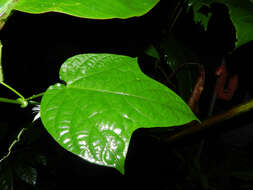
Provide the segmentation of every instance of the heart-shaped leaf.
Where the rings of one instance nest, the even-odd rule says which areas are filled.
[[[66,149],[90,162],[105,166],[114,167],[124,174],[124,163],[126,156],[130,139],[133,132],[139,128],[164,127],[181,125],[197,119],[181,98],[165,86],[150,78],[142,73],[137,63],[137,59],[125,56],[106,54],[86,54],[75,56],[67,60],[62,66],[60,72],[60,78],[67,83],[63,84],[58,83],[50,87],[45,93],[42,99],[41,106],[41,117],[43,124],[56,141]]]
[[[42,13],[51,11],[64,13],[80,17],[96,19],[122,18],[127,18],[136,16],[140,16],[146,13],[157,4],[160,0],[18,0],[16,4],[15,9],[21,11],[31,13]]]

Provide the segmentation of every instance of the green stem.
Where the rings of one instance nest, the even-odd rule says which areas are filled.
[[[20,138],[24,131],[28,129],[26,128],[22,128],[18,134],[16,138],[11,144],[8,149],[8,153],[4,156],[2,156],[4,157],[0,159],[0,163],[6,159],[8,158],[11,153],[14,146],[14,145],[20,141]]]
[[[174,13],[172,15],[172,20],[170,22],[172,23],[170,23],[168,31],[171,32],[173,30],[174,26],[182,12],[184,8],[185,1],[184,0],[182,1],[178,1],[178,2],[174,10]]]
[[[24,96],[13,88],[7,84],[2,81],[1,83],[0,81],[0,85],[1,84],[13,92],[20,97],[16,100],[5,98],[0,97],[0,102],[7,103],[16,104],[20,104],[22,108],[23,108],[27,107],[28,103],[33,105],[37,105],[38,103],[34,101],[30,101],[36,98],[40,97],[44,95],[44,92],[42,93],[37,94],[32,96],[28,98],[24,98]]]
[[[3,82],[0,82],[0,84],[1,84],[13,92],[17,95],[22,99],[25,100],[25,98],[17,91],[7,84]]]
[[[5,98],[0,97],[0,102],[7,103],[16,104],[20,104],[20,102],[16,100]]]
[[[38,105],[41,103],[34,101],[28,101],[30,105],[35,105],[33,106]]]
[[[28,98],[26,98],[27,101],[35,99],[40,97],[44,95],[44,92],[37,94],[32,96]]]

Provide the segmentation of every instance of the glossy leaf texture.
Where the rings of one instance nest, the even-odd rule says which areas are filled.
[[[150,78],[142,73],[137,63],[137,59],[126,56],[107,54],[84,54],[71,57],[61,66],[60,73],[60,79],[66,82],[66,84],[58,83],[49,87],[42,98],[41,107],[41,118],[45,127],[55,140],[66,149],[90,162],[105,166],[114,167],[124,174],[124,164],[130,139],[133,132],[139,128],[163,127],[176,126],[181,125],[197,119],[190,109],[179,96],[165,86]]]
[[[208,19],[199,12],[199,10],[203,5],[210,6],[212,2],[213,3],[216,2],[225,4],[229,9],[229,14],[230,12],[231,19],[236,29],[237,35],[237,39],[238,41],[236,45],[238,47],[252,40],[253,40],[253,5],[252,1],[248,0],[239,0],[241,1],[235,0],[190,0],[189,2],[191,6],[193,6],[195,16],[195,20],[196,22],[200,22],[207,26]]]
[[[136,16],[140,16],[146,13],[156,5],[160,0],[19,0],[14,8],[17,10],[30,13],[42,13],[51,11],[64,13],[75,16],[87,18],[98,19],[122,18],[127,18]]]

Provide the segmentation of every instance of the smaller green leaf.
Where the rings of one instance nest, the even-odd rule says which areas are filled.
[[[13,190],[13,177],[12,172],[10,168],[7,164],[2,162],[1,164],[0,162],[0,189],[3,190]]]
[[[203,6],[204,6],[208,9],[209,9],[209,5],[207,1],[210,1],[208,0],[190,0],[189,7],[192,7],[194,12],[194,20],[196,23],[200,23],[205,29],[206,31],[208,23],[208,22],[211,16],[211,15],[212,14],[208,13],[209,11],[205,14],[204,14],[200,11]]]
[[[17,175],[21,180],[31,185],[35,185],[36,183],[37,176],[37,172],[36,169],[26,165],[22,164],[16,164],[18,165],[14,168]]]
[[[148,47],[145,51],[146,54],[150,56],[159,60],[160,60],[159,52],[157,50],[153,45],[152,45],[148,46]]]
[[[225,4],[228,8],[230,17],[234,25],[236,30],[237,40],[236,46],[238,47],[252,40],[253,40],[253,7],[252,0],[200,0],[190,0],[189,5],[193,7],[194,12],[194,16],[195,22],[199,22],[206,26],[209,20],[209,17],[205,17],[201,12],[199,12],[200,9],[203,5],[209,7],[213,3],[220,3]]]

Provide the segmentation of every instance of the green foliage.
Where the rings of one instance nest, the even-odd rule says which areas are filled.
[[[140,16],[146,13],[160,1],[158,0],[98,0],[57,0],[51,1],[53,0],[19,0],[14,8],[17,10],[30,13],[42,13],[51,11],[64,13],[80,17],[96,19],[122,18],[127,18],[136,16]]]
[[[20,179],[28,184],[33,185],[37,184],[36,183],[37,175],[37,171],[36,169],[32,167],[27,165],[22,165],[21,164],[17,165],[14,169],[14,170],[17,176],[19,176]]]
[[[252,1],[248,0],[239,0],[241,1],[235,0],[190,0],[190,4],[193,7],[195,16],[195,21],[201,23],[205,26],[207,26],[208,21],[210,17],[206,17],[198,10],[204,5],[210,7],[211,4],[215,2],[222,3],[226,5],[229,9],[229,14],[230,12],[231,19],[236,29],[237,35],[237,39],[238,41],[236,45],[238,47],[252,40],[253,40],[253,24],[252,26],[253,18],[253,6]]]
[[[62,66],[60,72],[60,79],[65,82],[55,84],[48,88],[41,102],[41,118],[46,129],[59,144],[67,150],[92,163],[115,168],[124,174],[124,165],[130,140],[134,131],[140,128],[167,127],[179,126],[197,119],[190,109],[181,98],[168,88],[143,74],[137,63],[137,58],[110,54],[86,54],[75,56],[67,60]],[[59,12],[79,17],[97,19],[126,18],[144,15],[157,4],[159,0],[67,0],[0,0],[0,29],[13,9],[16,10],[31,13]],[[166,36],[158,46],[149,45],[145,53],[157,60],[155,66],[160,69],[170,85],[170,79],[175,77],[177,81],[176,88],[184,100],[188,99],[191,94],[194,83],[193,71],[189,69],[178,72],[178,68],[182,67],[188,60],[193,61],[194,54],[182,39],[178,40],[171,33],[177,31],[173,29],[184,10],[184,1],[177,1],[175,9],[169,18],[167,31],[163,31]],[[18,159],[12,154],[18,155],[13,150],[20,141],[24,127],[10,144],[7,154],[0,159],[0,189],[7,190],[13,189],[13,182],[16,178],[32,186],[36,185],[37,171],[34,163],[39,162],[44,165],[46,159],[30,152],[21,152]],[[228,7],[230,15],[237,32],[238,41],[237,47],[253,39],[252,13],[253,9],[252,0],[190,0],[189,4],[193,7],[195,22],[201,22],[206,29],[211,14],[204,15],[198,11],[204,5],[209,9],[213,2],[223,3]],[[206,174],[202,170],[200,163],[192,154],[190,158],[181,157],[188,171],[187,181],[200,183],[203,189],[210,189]],[[37,104],[32,99],[40,97],[43,93],[26,98],[4,82],[2,67],[0,61],[0,83],[20,97],[14,100],[0,97],[0,102],[19,104],[23,109],[32,103]],[[252,170],[245,171],[241,170],[236,170],[230,174],[240,178],[252,179]],[[163,55],[167,57],[166,62],[172,71],[169,76],[162,68]],[[0,140],[8,135],[7,130],[0,128]],[[35,137],[30,132],[30,140]],[[0,45],[0,60],[2,50]],[[164,51],[158,53],[158,49]]]
[[[68,150],[93,163],[117,168],[120,172],[124,173],[124,162],[132,133],[138,128],[165,127],[181,125],[197,119],[186,104],[174,93],[166,87],[143,74],[139,68],[136,58],[110,54],[85,54],[72,57],[63,64],[60,71],[60,76],[61,80],[65,81],[66,85],[58,83],[50,87],[46,92],[42,99],[41,106],[41,116],[43,124],[56,141]]]
[[[166,58],[166,63],[171,69],[173,73],[173,79],[176,79],[176,81],[174,80],[176,84],[175,85],[180,96],[181,97],[182,97],[186,102],[191,95],[192,91],[192,90],[195,84],[196,79],[196,72],[193,72],[193,67],[196,71],[196,66],[189,65],[185,65],[189,60],[192,61],[196,61],[196,56],[194,53],[194,51],[189,48],[183,41],[176,38],[175,35],[171,34],[172,33],[167,33],[165,37],[162,41],[160,46]],[[172,80],[172,78],[169,79]]]
[[[3,25],[4,27],[5,22],[10,14],[12,9],[13,9],[13,7],[15,4],[16,0],[0,0],[0,29],[2,29]]]
[[[152,57],[158,60],[160,60],[159,52],[157,50],[153,45],[151,45],[145,50],[145,54],[147,54],[147,55]]]
[[[13,190],[13,187],[15,187],[15,183],[17,180],[31,186],[35,186],[37,181],[37,169],[32,166],[33,165],[39,165],[38,161],[35,159],[39,159],[38,155],[36,155],[32,153],[30,155],[26,152],[22,152],[22,154],[21,154],[10,161],[5,162],[1,162],[0,167],[0,186],[1,190]]]
[[[12,190],[13,188],[13,176],[11,170],[12,169],[8,166],[1,164],[0,167],[0,189],[3,190]]]
[[[35,123],[29,124],[25,127],[21,127],[21,130],[10,135],[8,129],[9,131],[12,127],[4,123],[0,123],[0,142],[4,142],[5,139],[11,140],[8,150],[3,152],[7,152],[5,156],[0,159],[0,189],[7,190],[12,190],[17,188],[16,182],[22,183],[31,187],[36,185],[37,180],[38,172],[37,168],[47,165],[47,158],[41,154],[40,149],[35,145],[41,136],[41,128],[37,128],[40,126],[35,125],[34,127]]]

